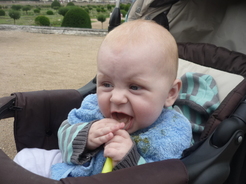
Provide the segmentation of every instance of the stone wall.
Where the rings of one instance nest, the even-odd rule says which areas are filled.
[[[14,25],[0,24],[0,30],[12,30],[30,32],[34,33],[51,34],[65,34],[76,35],[80,35],[99,36],[104,36],[108,33],[106,32],[108,31],[95,29],[77,28],[59,27],[54,27],[38,26],[34,26],[18,25]]]

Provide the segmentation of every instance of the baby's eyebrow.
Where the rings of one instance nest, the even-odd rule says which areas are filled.
[[[133,83],[138,83],[145,84],[149,82],[148,80],[142,77],[134,76],[132,78],[131,76],[131,81],[135,82]]]
[[[97,81],[100,80],[109,80],[112,78],[107,75],[102,73],[98,73],[97,76]]]
[[[100,72],[98,74],[97,72],[97,77],[108,77],[108,76]]]

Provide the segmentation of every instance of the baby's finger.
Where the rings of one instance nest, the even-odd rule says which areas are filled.
[[[112,139],[114,135],[112,134],[114,133],[109,132],[111,133],[102,136],[96,137],[89,136],[87,142],[87,148],[90,150],[92,150],[107,142],[111,139]]]
[[[112,139],[114,135],[113,136],[113,132],[112,134],[111,132],[107,134],[96,138],[95,141],[99,143],[100,145],[105,143]]]
[[[113,161],[118,162],[124,157],[129,150],[126,151],[125,149],[120,149],[120,146],[114,145],[116,146],[111,146],[105,147],[104,152],[104,157],[109,157],[113,159]]]
[[[117,130],[115,133],[114,131],[114,135],[120,136],[121,137],[125,139],[131,138],[130,137],[129,133],[125,130],[121,129]]]
[[[121,129],[125,126],[124,123],[118,123],[118,124],[111,126],[105,126],[105,127],[100,129],[100,131],[98,131],[99,135],[103,135],[107,134],[111,132],[113,133]]]
[[[114,132],[118,131],[119,130],[124,128],[125,127],[125,123],[118,123],[118,124],[111,127],[111,131]]]
[[[96,130],[98,131],[94,132],[95,137],[100,137],[108,134],[112,132],[111,129],[111,127],[105,127],[101,128]]]
[[[113,158],[118,154],[116,154],[118,150],[111,146],[112,147],[106,147],[105,145],[104,153],[104,157],[108,157]]]

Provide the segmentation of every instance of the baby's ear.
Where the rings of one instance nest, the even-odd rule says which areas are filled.
[[[173,84],[172,88],[170,90],[167,98],[164,105],[166,107],[172,106],[178,97],[180,89],[181,89],[182,83],[180,79],[176,79]]]

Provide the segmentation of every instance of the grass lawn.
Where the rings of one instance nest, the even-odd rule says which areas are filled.
[[[51,10],[49,9],[42,9],[38,14],[33,12],[33,10],[28,11],[28,13],[21,11],[21,17],[15,21],[16,25],[35,25],[35,23],[34,21],[37,16],[42,15],[43,15],[49,18],[50,20],[51,25],[49,26],[55,26],[53,27],[60,26],[63,18],[63,16],[59,14],[54,10],[53,9],[54,15],[48,15],[46,14],[47,10]],[[9,11],[5,11],[6,15],[4,16],[0,16],[0,24],[14,24],[14,20],[13,19],[9,17],[8,12]]]
[[[40,15],[43,15],[49,18],[51,24],[50,26],[56,27],[60,27],[63,19],[63,16],[59,14],[58,15],[58,10],[56,10],[52,9],[46,5],[46,7],[41,7],[40,13],[34,13],[34,11],[35,7],[33,5],[32,9],[27,12],[20,10],[21,16],[19,19],[15,20],[15,24],[18,25],[36,25],[35,22],[35,18]],[[3,9],[5,12],[5,16],[0,16],[0,24],[14,24],[14,19],[10,18],[8,14],[11,8],[9,5],[8,9]],[[96,22],[95,20],[98,14],[104,14],[108,18],[111,11],[112,10],[107,10],[107,11],[103,13],[97,12],[96,8],[92,8],[94,9],[90,9],[89,14],[91,18],[94,20],[90,22]],[[53,11],[54,15],[48,15],[45,13],[49,10]]]

